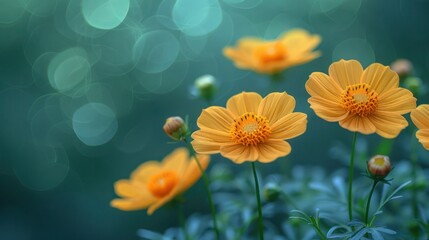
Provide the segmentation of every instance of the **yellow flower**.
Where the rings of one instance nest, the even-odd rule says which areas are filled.
[[[232,60],[238,68],[244,69],[248,69],[265,74],[273,74],[278,73],[290,67],[306,63],[320,56],[320,52],[312,52],[313,49],[322,41],[318,35],[311,35],[306,31],[302,29],[295,29],[287,32],[277,39],[272,41],[265,41],[261,39],[253,38],[244,38],[239,40],[237,48],[227,47],[224,50],[224,55]]]
[[[120,180],[115,183],[115,192],[123,199],[115,199],[111,201],[111,206],[125,211],[136,210],[148,208],[148,214],[150,215],[156,210],[163,205],[192,186],[201,176],[201,172],[195,160],[190,158],[186,148],[178,148],[169,155],[164,158],[162,162],[154,161],[148,161],[140,165],[131,175],[130,180]],[[203,169],[206,169],[209,163],[209,155],[197,155]]]
[[[416,109],[411,112],[411,118],[413,122],[417,127],[419,129],[416,133],[416,136],[421,144],[423,145],[425,149],[429,150],[429,106],[428,104],[419,105]]]
[[[219,153],[223,156],[237,163],[242,163],[245,161],[258,161],[266,163],[273,161],[279,157],[287,155],[291,152],[291,146],[285,140],[293,138],[304,133],[306,129],[307,117],[305,113],[294,113],[295,103],[295,99],[286,93],[272,93],[268,95],[263,99],[259,94],[252,92],[243,92],[230,98],[227,103],[226,108],[215,106],[204,109],[198,119],[197,124],[200,129],[192,134],[193,139],[192,144],[196,151],[203,154],[212,154]]]
[[[401,115],[408,113],[416,107],[416,100],[413,95],[409,90],[399,87],[399,78],[397,74],[388,67],[375,63],[364,70],[359,62],[354,60],[347,61],[341,60],[332,64],[329,69],[329,76],[323,73],[317,72],[311,74],[306,84],[306,90],[311,96],[308,100],[312,108],[318,116],[327,121],[334,122],[338,121],[342,127],[351,131],[366,134],[376,133],[386,138],[395,138],[408,124],[407,120]]]

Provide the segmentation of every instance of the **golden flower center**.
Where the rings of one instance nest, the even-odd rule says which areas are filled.
[[[343,108],[354,114],[358,115],[362,117],[367,116],[374,112],[378,105],[378,98],[376,92],[370,89],[370,85],[364,83],[361,84],[356,84],[348,86],[346,90],[342,93],[341,98]]]
[[[255,48],[255,54],[260,63],[267,63],[281,61],[285,59],[287,54],[286,50],[282,43],[280,42],[272,42],[264,44],[263,44]]]
[[[253,113],[246,113],[239,117],[240,118],[235,119],[230,131],[231,136],[233,140],[237,143],[243,144],[244,146],[255,145],[265,142],[268,138],[271,132],[268,120],[265,117],[257,115]]]
[[[148,180],[147,185],[147,187],[151,194],[159,198],[161,198],[169,194],[174,187],[178,185],[179,179],[177,173],[174,171],[169,170],[165,170],[165,171],[160,172],[151,176]]]

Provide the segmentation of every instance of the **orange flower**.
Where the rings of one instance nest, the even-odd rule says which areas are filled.
[[[126,211],[148,208],[148,214],[150,215],[156,210],[163,205],[192,186],[201,176],[201,172],[195,160],[190,158],[186,148],[178,148],[169,155],[165,157],[162,162],[154,161],[148,161],[140,165],[131,175],[130,180],[120,180],[115,183],[115,192],[123,199],[113,199],[110,206]],[[203,168],[206,169],[209,162],[209,155],[199,155],[198,158]]]
[[[419,129],[416,133],[416,136],[421,144],[423,145],[425,149],[429,150],[429,106],[428,104],[419,105],[416,109],[411,112],[411,118],[413,122],[417,127]]]
[[[228,100],[226,108],[215,106],[204,109],[198,119],[197,124],[200,129],[192,134],[193,139],[192,144],[194,148],[198,153],[207,154],[212,154],[219,153],[223,156],[230,159],[236,163],[242,163],[245,161],[258,161],[266,163],[273,161],[279,157],[287,155],[291,152],[291,146],[285,140],[293,138],[304,133],[306,129],[307,117],[305,113],[294,113],[295,103],[295,99],[286,93],[272,93],[268,95],[263,99],[259,94],[252,92],[247,93],[243,92],[232,97]]]
[[[416,100],[413,95],[409,90],[399,87],[399,78],[397,74],[388,67],[375,63],[364,70],[359,62],[354,60],[347,61],[342,60],[331,64],[329,71],[329,76],[323,73],[317,72],[311,74],[306,84],[306,90],[311,96],[308,101],[317,115],[327,121],[334,122],[338,121],[342,127],[351,131],[366,134],[376,133],[385,138],[395,138],[408,124],[407,120],[401,115],[408,113],[416,107]]]
[[[318,35],[311,35],[306,31],[302,29],[295,29],[287,32],[277,39],[272,41],[265,41],[261,39],[253,38],[244,38],[239,41],[237,48],[226,47],[224,50],[224,55],[232,60],[238,68],[244,69],[248,69],[265,74],[273,74],[278,73],[290,67],[306,63],[320,56],[320,52],[312,52],[313,49],[322,41]]]

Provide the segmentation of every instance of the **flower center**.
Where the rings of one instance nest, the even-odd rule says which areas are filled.
[[[169,170],[166,170],[159,173],[153,175],[148,179],[147,186],[148,190],[155,196],[159,198],[161,198],[169,194],[174,187],[178,184],[179,180],[177,173],[173,171]]]
[[[246,113],[239,117],[240,118],[235,119],[230,131],[231,136],[233,140],[238,143],[245,145],[245,146],[254,145],[265,142],[268,138],[271,132],[268,121],[265,117],[257,115],[253,113]]]
[[[358,116],[364,117],[369,115],[375,111],[378,105],[378,101],[377,94],[373,91],[370,90],[370,85],[364,83],[362,84],[356,84],[348,86],[346,90],[342,93],[341,97],[342,103],[343,108],[344,108],[353,114],[360,115]]]
[[[282,43],[280,42],[272,42],[264,44],[263,44],[259,46],[255,49],[255,54],[261,63],[267,63],[280,61],[286,58],[286,50]]]

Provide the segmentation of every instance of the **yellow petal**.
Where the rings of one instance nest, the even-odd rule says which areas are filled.
[[[119,196],[127,198],[143,197],[147,197],[150,195],[149,194],[146,189],[144,184],[137,181],[131,181],[123,179],[116,182],[115,181],[114,187],[116,194]]]
[[[279,93],[275,92],[268,95],[260,102],[257,114],[266,117],[270,124],[274,124],[280,119],[294,110],[295,106],[295,99],[289,95],[285,92]]]
[[[192,134],[192,138],[195,140],[190,143],[193,145],[194,149],[197,153],[206,154],[212,154],[217,153],[220,151],[220,147],[221,145],[231,143],[232,141],[230,134],[206,128],[204,130],[199,130],[195,132]]]
[[[242,92],[242,93],[234,95],[234,96],[230,98],[227,102],[227,106],[226,108],[236,116],[234,117],[239,117],[245,113],[250,112],[257,113],[258,108],[259,104],[262,100],[262,97],[258,94],[254,92]],[[231,125],[227,126],[230,127]],[[229,132],[229,127],[228,130]]]
[[[143,199],[139,198],[137,199],[115,199],[111,201],[111,206],[118,209],[125,211],[139,210],[142,209],[146,208],[155,201],[153,198],[149,199]]]
[[[371,134],[376,132],[376,128],[372,122],[366,117],[361,117],[357,115],[349,115],[344,119],[338,122],[344,128],[350,131],[354,132],[358,132],[364,134]]]
[[[290,113],[279,120],[274,124],[271,127],[271,131],[270,138],[277,139],[289,139],[294,138],[302,134],[306,131],[307,121],[307,115],[303,113]]]
[[[183,147],[175,149],[172,153],[171,153],[164,158],[162,162],[162,169],[165,170],[171,170],[176,171],[179,176],[182,175],[187,168],[189,163],[189,153],[187,149]]]
[[[412,93],[408,90],[403,88],[393,88],[385,92],[379,96],[379,100],[377,109],[380,111],[392,112],[399,114],[403,114],[407,113],[416,108],[416,98],[414,98]]]
[[[147,180],[152,174],[156,173],[162,169],[161,164],[160,162],[156,161],[147,161],[142,164],[135,170],[132,172],[131,176],[131,180],[134,181],[141,182],[139,183],[145,184]]]
[[[152,215],[154,212],[165,204],[172,200],[175,197],[181,193],[180,190],[181,190],[178,185],[177,187],[172,190],[168,195],[164,197],[159,199],[149,206],[147,211],[148,215]]]
[[[310,104],[310,106],[314,111],[316,115],[325,120],[331,122],[336,122],[342,120],[348,116],[348,114],[347,110],[342,107],[338,102],[334,102],[320,97],[311,97],[308,101]]]
[[[185,191],[191,187],[202,175],[200,168],[199,168],[195,158],[192,158],[190,163],[182,179],[182,182],[180,186],[181,190],[181,192]],[[197,158],[200,163],[203,170],[207,168],[210,161],[210,156],[208,155],[198,155]]]
[[[231,113],[226,109],[222,107],[213,106],[203,110],[201,114],[197,120],[197,125],[202,129],[203,129],[207,128],[225,132],[229,132],[229,131],[234,120]]]
[[[363,69],[361,65],[358,61],[354,60],[341,60],[339,61],[334,63],[330,65],[329,70],[329,76],[334,80],[340,85],[342,89],[346,89],[348,86],[359,83],[363,72]]]
[[[319,35],[311,35],[306,31],[302,29],[294,29],[285,33],[280,39],[285,46],[288,47],[288,53],[291,54],[297,54],[307,52],[312,50],[313,49],[320,43],[321,39]]]
[[[416,109],[411,112],[411,118],[416,127],[420,129],[429,129],[429,105],[427,104],[421,104],[423,105],[419,105]]]
[[[262,162],[263,163],[268,163],[273,161],[280,157],[282,157],[288,155],[291,151],[291,146],[286,142],[282,140],[269,140],[264,143],[258,145],[259,155],[258,161]]]
[[[399,85],[399,78],[396,72],[392,71],[388,66],[384,66],[378,63],[374,63],[367,67],[363,73],[362,78],[362,83],[368,83],[371,87],[377,94],[381,95],[385,92],[393,88],[397,88]]]
[[[223,53],[227,58],[231,59],[238,68],[244,68],[246,69],[251,67],[252,65],[252,60],[250,56],[250,52],[248,52],[238,49],[227,47],[228,48],[224,48]]]
[[[416,132],[416,137],[417,137],[419,141],[423,146],[426,150],[429,150],[429,129],[423,129]]]
[[[319,72],[316,72],[311,74],[308,80],[305,85],[305,87],[308,93],[313,97],[319,97],[323,99],[326,99],[332,102],[339,102],[341,98],[341,94],[343,90],[339,84],[335,81],[333,81],[330,77],[323,73]]]
[[[401,130],[408,126],[408,123],[405,118],[398,114],[382,112],[377,111],[369,117],[371,122],[373,123],[376,128],[376,133],[385,138],[394,138],[399,134]]]
[[[240,164],[246,161],[256,161],[258,158],[258,151],[256,147],[254,146],[245,146],[241,144],[230,144],[232,145],[227,145],[221,146],[220,152],[222,156],[229,159],[238,164]]]

